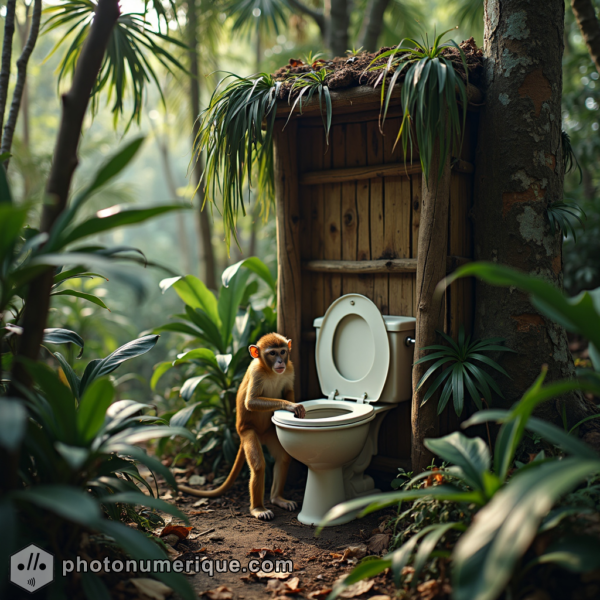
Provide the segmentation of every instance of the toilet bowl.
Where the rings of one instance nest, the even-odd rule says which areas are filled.
[[[406,339],[414,336],[415,320],[411,317],[383,316],[372,301],[360,294],[349,294],[336,300],[329,308],[324,317],[316,319],[314,324],[317,330],[316,361],[320,386],[327,398],[301,401],[307,413],[304,419],[296,418],[293,413],[276,410],[272,418],[279,439],[286,453],[308,466],[308,477],[302,509],[298,516],[299,521],[306,524],[318,524],[332,506],[356,496],[371,493],[374,489],[373,479],[363,473],[377,450],[378,432],[386,412],[399,402],[411,399],[412,349],[405,344]],[[350,514],[329,524],[336,525],[352,520],[354,516]]]

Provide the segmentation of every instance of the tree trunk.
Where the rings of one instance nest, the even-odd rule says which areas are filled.
[[[189,0],[187,7],[187,20],[190,69],[190,104],[193,129],[193,145],[199,130],[200,100],[200,78],[198,44],[197,33],[198,29],[197,8],[194,0]],[[212,235],[210,218],[207,210],[203,210],[204,198],[204,192],[203,185],[199,185],[197,190],[198,204],[197,229],[199,240],[199,251],[200,269],[204,283],[211,289],[217,289],[214,251],[212,243]],[[204,169],[203,158],[201,153],[194,162],[194,182],[197,186]]]
[[[422,194],[422,203],[420,213],[418,247],[416,284],[417,288],[415,347],[414,361],[430,353],[422,348],[439,342],[436,329],[444,330],[445,301],[443,297],[434,297],[436,286],[446,275],[450,189],[450,155],[447,156],[441,176],[438,177],[440,161],[440,151],[439,144],[435,144],[428,179],[423,173]],[[419,390],[413,392],[411,415],[412,436],[411,459],[413,472],[417,474],[424,470],[431,462],[433,455],[422,445],[425,438],[435,437],[439,436],[439,421],[437,413],[439,394],[435,394],[421,407],[421,403],[429,386],[425,385]],[[414,365],[412,376],[413,390],[416,390],[419,381],[431,363]]]
[[[331,9],[328,26],[328,33],[329,47],[332,53],[332,57],[346,56],[346,50],[349,49],[349,37],[348,33],[349,25],[349,13],[348,0],[331,0]]]
[[[29,105],[29,86],[25,80],[21,103],[21,108],[20,112],[22,116],[21,120],[22,124],[22,142],[25,149],[29,152],[30,148],[30,128]],[[17,24],[21,45],[21,51],[23,51],[26,45],[29,34],[31,20],[30,11],[30,7],[26,5],[26,12],[24,21],[21,25],[17,20]],[[30,184],[29,180],[25,178],[24,185],[24,197],[28,199]]]
[[[384,14],[389,4],[390,0],[371,0],[368,5],[365,23],[358,45],[368,52],[373,52],[379,49],[377,43],[382,31]]]
[[[598,71],[600,72],[600,24],[596,16],[596,10],[592,0],[571,0],[571,6],[574,14],[591,57]]]
[[[42,0],[35,0],[34,3],[32,19],[27,41],[17,62],[17,80],[15,86],[8,119],[4,128],[0,153],[5,153],[10,152],[17,121],[19,114],[25,86],[26,82],[28,62],[36,43],[40,27],[42,4]],[[5,165],[8,169],[9,160],[5,160]]]
[[[120,13],[118,0],[99,0],[93,22],[76,66],[70,91],[62,96],[62,115],[46,192],[48,200],[43,204],[40,232],[49,232],[60,214],[66,207],[73,174],[78,162],[77,151],[84,119],[91,94],[97,79],[111,33]],[[33,360],[37,359],[50,303],[50,292],[53,281],[53,269],[48,269],[30,283],[27,294],[23,322],[23,331],[18,346],[18,355]],[[31,383],[27,371],[19,361],[15,359],[12,380],[27,386]]]
[[[2,131],[6,106],[10,76],[12,51],[12,44],[15,28],[15,12],[16,0],[8,0],[6,6],[6,11],[3,43],[0,73],[0,132]]]
[[[475,259],[498,262],[544,278],[555,285],[562,286],[561,234],[552,234],[546,211],[548,204],[562,200],[564,175],[561,151],[561,107],[564,0],[549,0],[534,2],[527,0],[502,0],[486,0],[484,46],[486,101],[480,119],[475,188]],[[565,331],[561,326],[539,314],[526,295],[516,290],[488,286],[478,282],[476,290],[475,336],[482,338],[498,336],[504,338],[508,347],[516,351],[495,358],[508,372],[511,379],[493,374],[506,399],[498,404],[509,406],[519,399],[540,373],[544,363],[548,365],[548,381],[572,376],[574,371]],[[540,416],[553,421],[558,417],[554,402],[549,402],[542,407]],[[579,397],[572,395],[568,404],[577,413],[582,407]]]

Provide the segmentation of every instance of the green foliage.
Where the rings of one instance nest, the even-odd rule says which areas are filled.
[[[258,172],[259,183],[258,188],[262,200],[266,205],[265,196],[271,197],[273,188],[273,159],[272,136],[276,113],[276,105],[280,83],[275,81],[271,75],[262,73],[252,78],[244,78],[230,73],[221,81],[212,95],[209,104],[200,117],[200,128],[194,143],[194,154],[197,160],[202,152],[206,152],[206,165],[203,175],[203,181],[207,191],[207,198],[215,203],[218,195],[222,196],[222,215],[225,227],[226,243],[229,249],[232,233],[237,244],[236,224],[238,212],[245,213],[243,193],[244,181],[248,183],[248,194],[252,183],[252,169]],[[262,130],[263,120],[266,120],[266,132]],[[233,80],[224,85],[229,78]]]
[[[267,267],[255,256],[232,265],[223,273],[221,289],[218,298],[197,278],[191,275],[161,281],[162,292],[172,287],[185,304],[185,313],[175,315],[178,320],[155,329],[154,333],[171,332],[182,333],[192,338],[185,345],[186,351],[178,354],[176,360],[157,365],[150,386],[155,389],[161,377],[173,367],[184,367],[184,380],[179,393],[186,403],[197,400],[172,414],[170,420],[171,425],[185,426],[195,414],[201,414],[200,420],[193,425],[196,434],[194,455],[200,453],[200,461],[206,455],[213,456],[213,472],[223,459],[233,464],[237,450],[235,442],[235,397],[250,360],[247,346],[265,333],[276,328],[276,317],[272,306],[265,306],[262,311],[256,311],[250,304],[250,297],[258,291],[257,281],[248,281],[252,273],[258,275],[268,286],[274,302],[276,290],[275,282]],[[199,342],[204,347],[196,347]]]
[[[329,134],[331,126],[332,116],[332,103],[329,89],[326,83],[326,78],[331,72],[324,67],[296,77],[294,82],[290,90],[290,100],[295,90],[300,90],[293,105],[287,120],[286,125],[292,115],[294,110],[298,105],[300,114],[302,114],[302,104],[303,98],[309,103],[316,91],[318,93],[320,110],[326,137],[327,145],[329,142]],[[323,112],[323,97],[325,100],[325,115]]]
[[[22,544],[16,540],[31,539],[45,545],[54,537],[57,517],[66,542],[59,547],[61,558],[73,558],[79,547],[79,535],[82,530],[95,531],[113,538],[137,559],[145,555],[164,559],[161,549],[145,536],[118,522],[123,511],[141,525],[149,520],[133,510],[136,505],[160,510],[186,521],[186,517],[176,507],[161,500],[138,471],[137,463],[143,464],[152,472],[160,475],[175,489],[176,484],[172,474],[162,463],[137,446],[141,442],[176,435],[191,437],[186,429],[168,426],[158,417],[140,414],[151,407],[129,400],[114,401],[114,387],[105,375],[93,378],[79,397],[49,367],[41,363],[27,361],[26,365],[36,384],[33,390],[22,390],[24,399],[2,398],[0,405],[0,445],[16,454],[19,460],[18,475],[24,486],[3,495],[3,509],[12,511],[15,516],[16,534],[10,551],[15,551]],[[193,591],[182,576],[156,575],[187,598],[194,598]],[[116,365],[106,357],[104,365]],[[149,495],[142,493],[137,485],[143,486]]]
[[[457,343],[445,333],[438,331],[441,336],[448,342],[449,346],[435,345],[425,347],[421,350],[431,350],[435,352],[419,359],[413,364],[418,364],[434,360],[436,361],[423,375],[417,385],[417,391],[435,373],[441,371],[436,378],[429,386],[421,404],[425,404],[438,389],[444,384],[438,405],[438,414],[441,414],[452,396],[454,408],[459,417],[462,413],[466,389],[478,409],[482,410],[481,396],[491,405],[492,397],[491,388],[503,398],[503,395],[492,377],[481,368],[481,364],[488,366],[508,376],[505,370],[495,361],[483,354],[494,351],[499,352],[514,351],[501,345],[505,341],[501,338],[492,338],[484,340],[471,340],[470,336],[465,336],[464,328],[460,326]]]
[[[565,237],[572,236],[575,243],[577,242],[576,225],[576,221],[585,229],[584,223],[582,219],[586,219],[586,214],[578,204],[571,200],[567,199],[563,201],[556,201],[549,205],[546,210],[550,224],[551,230],[553,234],[559,229]]]
[[[286,0],[228,0],[223,9],[226,13],[232,15],[234,19],[232,25],[233,31],[240,31],[242,34],[249,35],[260,29],[263,29],[263,35],[273,32],[277,35],[281,32],[281,27],[286,25],[288,20],[288,11],[289,7]]]
[[[576,390],[600,393],[599,362],[594,362],[596,372],[588,372],[578,380],[561,380],[544,385],[544,371],[511,410],[483,410],[474,414],[462,427],[468,427],[492,421],[501,424],[495,443],[493,459],[485,442],[479,438],[469,439],[458,431],[442,438],[425,440],[426,447],[451,466],[438,470],[444,483],[433,487],[416,488],[418,482],[432,475],[428,472],[415,476],[401,491],[359,498],[339,505],[329,511],[320,527],[348,513],[361,516],[398,503],[420,500],[455,504],[465,516],[465,521],[433,523],[413,531],[414,535],[383,558],[367,557],[333,591],[330,597],[334,598],[348,585],[391,568],[397,585],[401,583],[402,569],[412,557],[415,570],[421,570],[428,560],[449,555],[436,547],[450,531],[463,531],[451,555],[453,596],[459,600],[495,600],[508,585],[513,596],[525,575],[537,565],[553,563],[577,573],[598,568],[598,541],[569,531],[554,534],[554,542],[535,559],[527,559],[526,552],[540,532],[547,535],[568,516],[573,517],[587,510],[584,494],[571,493],[571,502],[549,514],[560,498],[587,480],[600,478],[600,456],[591,448],[563,429],[532,416],[536,407],[545,402]],[[492,263],[474,263],[461,268],[446,280],[446,285],[460,277],[474,275],[493,285],[513,286],[529,294],[536,308],[574,332],[585,332],[590,340],[591,354],[598,360],[597,346],[600,339],[600,303],[586,292],[574,299],[567,299],[558,289],[539,279]],[[563,456],[547,456],[542,450],[530,464],[514,463],[517,449],[527,430],[557,448]],[[472,519],[472,506],[476,511],[476,519]]]
[[[140,122],[147,85],[151,80],[155,83],[164,105],[164,97],[152,59],[156,59],[167,72],[186,71],[177,58],[165,50],[165,44],[172,44],[186,50],[186,45],[175,38],[155,30],[146,17],[145,13],[126,13],[120,15],[112,32],[97,82],[94,87],[92,101],[92,109],[95,114],[98,110],[99,94],[105,91],[109,100],[114,96],[113,112],[115,127],[124,110],[125,104],[131,96],[132,105],[131,116],[126,125],[126,130],[133,121]],[[58,28],[66,28],[66,34],[59,39],[51,54],[69,40],[70,44],[64,54],[59,68],[58,87],[65,76],[73,74],[84,43],[88,36],[90,27],[96,8],[96,3],[91,0],[70,0],[69,2],[46,8],[45,12],[51,14],[44,25],[44,31],[48,32]],[[158,1],[152,4],[158,9],[158,13],[166,17],[163,6]]]
[[[579,173],[580,178],[579,183],[582,182],[583,175],[582,170],[572,145],[570,136],[566,131],[562,130],[561,135],[562,150],[563,168],[566,176],[576,168]]]
[[[401,92],[403,116],[396,142],[401,141],[405,160],[408,154],[409,145],[412,161],[413,133],[414,129],[422,167],[426,178],[430,171],[434,147],[438,142],[440,147],[440,163],[437,177],[441,176],[445,160],[449,153],[462,145],[463,130],[461,124],[466,120],[467,100],[466,87],[459,75],[455,72],[452,62],[443,56],[445,48],[454,47],[459,51],[466,75],[468,70],[464,53],[453,39],[441,44],[443,37],[449,30],[437,36],[431,48],[426,36],[420,43],[412,39],[403,39],[397,47],[381,54],[372,61],[369,71],[382,71],[377,83],[381,83],[382,124],[385,120],[393,90],[401,74],[406,72]],[[389,59],[384,65],[373,64],[385,58]],[[390,77],[386,94],[386,79]]]

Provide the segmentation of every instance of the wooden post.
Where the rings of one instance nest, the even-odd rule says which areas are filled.
[[[297,149],[297,123],[290,121],[284,131],[284,121],[277,120],[274,131],[274,172],[277,220],[278,284],[277,311],[277,328],[279,333],[292,340],[292,350],[291,357],[295,367],[295,398],[300,399],[300,387],[301,311],[301,288],[300,213],[298,194]]]
[[[419,349],[436,343],[436,329],[444,329],[444,298],[434,299],[434,292],[438,282],[446,276],[450,183],[450,155],[446,159],[442,174],[438,178],[440,159],[439,144],[434,149],[428,179],[423,174],[422,193],[422,202],[419,229],[416,286],[416,336],[414,361],[427,354]],[[427,363],[413,366],[413,393],[411,417],[412,435],[411,459],[413,473],[418,474],[430,464],[433,455],[423,445],[424,438],[437,437],[439,429],[439,422],[437,414],[437,393],[421,408],[422,400],[428,388],[429,381],[419,391],[415,391],[419,380],[431,364]]]

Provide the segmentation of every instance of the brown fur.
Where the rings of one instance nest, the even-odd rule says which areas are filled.
[[[185,486],[179,486],[180,490],[192,495],[202,497],[217,497],[226,492],[233,484],[242,469],[245,459],[251,471],[250,484],[250,511],[256,518],[268,520],[274,517],[274,513],[264,507],[264,494],[265,462],[261,444],[265,444],[275,461],[271,494],[271,503],[289,510],[296,510],[296,504],[282,497],[290,459],[278,440],[271,418],[274,411],[281,409],[294,412],[297,417],[303,418],[305,414],[304,407],[295,403],[293,388],[294,380],[294,368],[289,356],[291,349],[291,341],[275,332],[262,337],[257,344],[248,348],[254,359],[248,368],[237,394],[236,401],[236,428],[240,438],[240,447],[233,467],[225,482],[217,489],[209,491],[196,490]],[[281,374],[276,369],[285,368]]]

